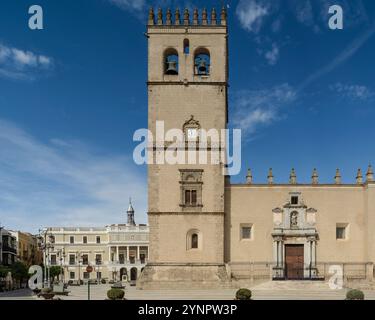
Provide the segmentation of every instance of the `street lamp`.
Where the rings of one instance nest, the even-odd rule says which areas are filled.
[[[50,228],[42,228],[44,229],[39,229],[40,238],[42,241],[41,249],[43,250],[44,260],[44,287],[50,287],[51,283],[50,282],[50,260],[49,253],[54,250],[54,245],[53,247],[54,239],[52,233],[48,233],[49,229]],[[47,243],[47,235],[49,240]]]
[[[65,264],[65,259],[66,255],[65,252],[65,248],[63,248],[58,251],[58,254],[60,258],[61,277],[61,280],[63,284],[65,281],[65,276],[63,262],[63,260]]]
[[[79,285],[81,285],[81,275],[80,277],[81,269],[81,263],[83,262],[82,259],[82,255],[79,253],[77,253],[76,257],[78,261],[79,270],[78,271]]]
[[[100,268],[101,260],[98,258],[96,258],[95,262],[96,266],[95,270],[97,273],[97,279],[99,285],[101,280],[100,272]]]

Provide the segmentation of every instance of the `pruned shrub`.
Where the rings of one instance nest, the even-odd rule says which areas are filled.
[[[53,289],[52,291],[52,288],[49,287],[45,287],[41,289],[41,293],[44,294],[52,293]]]
[[[125,291],[121,289],[115,289],[113,288],[107,291],[107,297],[111,300],[121,300],[123,299],[125,295]]]
[[[346,295],[346,300],[364,300],[365,298],[364,294],[361,290],[353,289],[351,290],[349,290]]]
[[[236,293],[236,300],[251,300],[252,294],[251,290],[244,288],[240,288]]]

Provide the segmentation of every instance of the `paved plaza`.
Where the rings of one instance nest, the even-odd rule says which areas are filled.
[[[254,300],[341,300],[345,299],[347,289],[339,290],[331,290],[326,283],[321,283],[305,281],[291,282],[269,282],[254,286],[250,288],[252,291]],[[233,300],[237,289],[196,290],[137,290],[136,287],[126,286],[126,298],[129,300]],[[5,293],[0,293],[0,300],[40,300],[27,289],[23,289]],[[69,287],[70,295],[58,297],[63,300],[88,300],[88,294],[87,285],[79,286]],[[106,299],[106,292],[110,289],[110,285],[105,285],[90,285],[90,296],[91,300],[102,300]],[[371,291],[365,290],[364,292],[367,299],[375,300],[375,291]]]

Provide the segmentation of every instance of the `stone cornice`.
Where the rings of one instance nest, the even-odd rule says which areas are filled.
[[[179,85],[183,86],[196,85],[201,85],[220,86],[225,86],[229,87],[229,86],[228,82],[224,81],[148,81],[146,82],[148,86],[155,85]]]
[[[187,267],[192,266],[196,267],[197,266],[208,267],[215,266],[219,266],[221,267],[226,265],[223,263],[195,263],[187,262],[189,263],[177,262],[148,262],[147,265],[150,266],[159,266],[163,267],[174,266],[172,267],[178,266]]]
[[[286,188],[316,188],[318,189],[322,187],[337,188],[363,188],[367,185],[365,184],[248,184],[245,183],[241,184],[231,184],[225,187],[228,188],[232,188],[230,187],[239,188],[258,188],[260,187],[265,188],[279,188],[277,187]]]
[[[206,212],[198,211],[196,212],[192,211],[174,212],[154,212],[150,211],[149,210],[148,215],[186,215],[190,214],[193,215],[223,215],[226,213],[222,212]]]

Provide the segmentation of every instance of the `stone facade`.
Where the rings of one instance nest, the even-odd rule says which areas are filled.
[[[229,178],[223,175],[223,164],[163,164],[152,162],[148,167],[148,199],[150,235],[150,259],[138,283],[141,288],[210,287],[237,285],[242,282],[265,281],[275,279],[300,279],[329,280],[332,265],[343,272],[345,281],[372,281],[375,256],[375,233],[373,229],[375,217],[375,185],[371,166],[364,180],[359,170],[355,184],[342,184],[339,169],[336,173],[333,184],[320,184],[317,169],[313,171],[311,184],[298,184],[296,170],[292,169],[289,184],[277,184],[271,168],[268,174],[268,184],[253,184],[252,173],[249,169],[245,184],[231,184]],[[228,33],[225,8],[218,16],[214,10],[208,14],[204,9],[199,15],[195,9],[191,17],[188,11],[171,13],[150,10],[147,30],[148,46],[148,127],[155,140],[149,147],[149,153],[155,158],[166,149],[166,145],[159,141],[156,133],[157,121],[164,121],[165,130],[177,128],[186,131],[186,125],[200,129],[226,129],[228,117]],[[201,54],[209,58],[199,60]],[[187,130],[186,139],[191,134]]]
[[[207,282],[211,286],[213,282],[219,283],[226,276],[224,260],[224,189],[225,178],[222,174],[222,164],[212,165],[186,165],[150,164],[149,168],[148,181],[148,189],[150,236],[150,264],[142,275],[141,282],[146,287],[167,287],[187,280],[200,286]],[[195,11],[191,20],[186,10],[179,23],[179,12],[175,12],[175,21],[169,23],[170,11],[163,22],[162,13],[159,9],[156,19],[151,11],[147,33],[149,45],[148,99],[149,103],[149,128],[156,140],[149,152],[156,156],[159,151],[156,133],[156,121],[163,121],[165,131],[176,128],[184,130],[191,125],[201,128],[225,129],[227,121],[227,30],[225,19],[214,25],[207,22],[198,23]],[[172,74],[168,73],[166,63],[169,54],[177,56],[177,70]],[[200,72],[196,63],[198,56],[209,59],[201,63],[205,64],[205,72]],[[192,248],[189,244],[192,238],[197,236],[198,248]],[[188,176],[192,176],[192,184],[188,180]]]
[[[10,231],[13,236],[14,236],[16,240],[17,250],[17,260],[22,262],[27,266],[36,265],[40,265],[42,262],[42,253],[39,249],[37,236],[33,235],[29,233],[18,231]]]
[[[359,184],[311,184],[307,185],[297,184],[283,184],[261,185],[246,184],[228,185],[226,189],[225,244],[225,260],[231,267],[231,275],[233,279],[238,280],[249,279],[254,280],[287,278],[286,245],[303,245],[303,273],[301,278],[328,280],[332,275],[329,269],[338,266],[343,273],[346,282],[361,280],[371,282],[373,278],[373,267],[374,259],[372,223],[375,210],[374,204],[375,194],[375,184],[372,180]],[[248,240],[241,237],[241,228],[244,224],[251,226],[251,236]],[[292,204],[292,197],[297,201]]]

